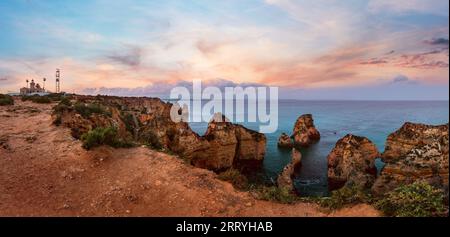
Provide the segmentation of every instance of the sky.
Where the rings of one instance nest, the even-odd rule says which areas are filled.
[[[89,94],[108,94],[140,96],[164,96],[173,86],[189,84],[194,79],[200,79],[211,85],[263,85],[280,87],[280,97],[291,99],[449,100],[449,4],[448,0],[275,0],[205,0],[201,1],[103,0],[54,1],[34,0],[1,0],[0,5],[0,93],[13,92],[26,85],[26,79],[42,82],[42,78],[47,77],[46,88],[54,91],[54,76],[56,67],[62,70],[62,91]]]

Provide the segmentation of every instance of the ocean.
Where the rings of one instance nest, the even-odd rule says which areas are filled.
[[[262,170],[259,172],[268,180],[274,180],[286,164],[290,162],[291,151],[277,147],[278,137],[284,132],[291,135],[296,119],[301,115],[309,113],[313,115],[315,125],[321,134],[321,141],[301,150],[302,156],[302,165],[296,174],[294,182],[297,189],[302,196],[325,196],[329,194],[327,184],[327,156],[334,147],[337,141],[347,134],[352,134],[366,137],[376,144],[380,152],[383,152],[387,136],[402,126],[407,121],[434,125],[448,123],[449,119],[449,101],[314,101],[280,100],[278,106],[278,130],[274,133],[266,134],[267,138],[266,154]],[[202,136],[206,132],[207,123],[190,123],[192,129]],[[260,124],[254,123],[241,123],[251,129],[258,130]],[[376,164],[379,171],[383,166],[381,160],[377,160]]]

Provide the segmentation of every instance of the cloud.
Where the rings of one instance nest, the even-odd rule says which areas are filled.
[[[414,54],[404,54],[397,58],[394,64],[401,67],[420,68],[424,69],[443,68],[449,68],[449,63],[447,53],[448,55],[448,50],[434,50],[426,52]]]
[[[106,87],[90,88],[86,88],[80,91],[81,94],[94,95],[100,94],[101,95],[126,96],[154,97],[169,98],[170,92],[173,88],[178,87],[184,87],[191,91],[192,91],[192,82],[184,81],[178,81],[169,83],[165,81],[158,81],[143,87],[128,88],[122,87],[114,87],[110,88]],[[225,87],[235,87],[239,86],[243,87],[252,86],[256,87],[265,85],[254,83],[236,83],[230,80],[222,79],[211,79],[213,80],[202,81],[202,89],[211,86],[216,87],[223,91]]]
[[[426,40],[425,43],[432,45],[443,45],[448,46],[449,44],[449,39],[445,38],[434,38],[430,40]]]
[[[386,66],[391,67],[393,66],[403,68],[418,68],[423,69],[446,68],[449,66],[448,59],[448,48],[440,48],[438,49],[433,49],[428,51],[415,53],[408,53],[397,55],[396,56],[392,50],[392,53],[386,54],[380,57],[376,57],[360,62],[361,65],[371,65]]]
[[[397,51],[394,50],[392,50],[387,53],[384,55],[390,55],[395,53]]]
[[[383,12],[406,13],[416,13],[433,14],[445,16],[448,16],[449,6],[449,2],[445,0],[394,0],[396,1],[388,0],[370,0],[368,4],[368,10],[376,13]]]
[[[374,58],[368,61],[361,62],[360,64],[364,65],[368,65],[372,64],[373,65],[380,64],[384,64],[388,63],[388,61],[384,59],[380,59]]]
[[[418,82],[414,80],[412,80],[406,76],[404,75],[399,75],[395,77],[394,77],[391,82],[393,84],[417,84]]]
[[[402,82],[409,81],[409,78],[403,75],[400,75],[396,77],[392,80],[393,83],[397,83]]]
[[[20,85],[27,78],[38,76],[51,78],[56,67],[63,68],[64,89],[72,91],[89,87],[92,94],[98,92],[143,95],[168,90],[162,84],[173,86],[179,81],[187,81],[197,78],[209,80],[213,78],[225,78],[236,83],[257,83],[298,88],[327,88],[365,85],[370,86],[382,79],[387,83],[392,79],[385,75],[404,75],[418,81],[430,81],[442,84],[448,82],[448,51],[442,49],[446,39],[448,48],[448,25],[434,25],[434,19],[423,28],[422,17],[398,17],[400,12],[422,11],[417,2],[412,0],[411,6],[375,0],[370,4],[377,12],[368,12],[368,4],[363,1],[313,0],[268,0],[261,5],[239,1],[213,1],[191,6],[182,0],[163,4],[147,3],[131,4],[102,2],[101,7],[88,7],[81,18],[69,16],[63,19],[50,15],[46,17],[33,17],[44,13],[33,10],[35,14],[17,15],[19,27],[14,27],[6,43],[16,38],[30,41],[15,47],[14,52],[22,52],[21,56],[2,54],[0,58],[0,76],[11,75],[10,81]],[[86,20],[92,20],[92,25],[84,28]],[[239,13],[234,9],[242,9],[246,14]],[[38,60],[43,55],[49,60]],[[11,84],[11,89],[17,89],[16,84]],[[100,14],[96,9],[104,9]]]
[[[116,63],[122,64],[127,66],[134,67],[139,66],[141,63],[141,59],[143,51],[140,47],[136,46],[128,46],[128,47],[120,52],[115,52],[110,55],[107,55],[106,58]]]

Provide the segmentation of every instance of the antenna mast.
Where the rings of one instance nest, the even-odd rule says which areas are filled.
[[[56,93],[60,93],[60,69],[56,69]]]

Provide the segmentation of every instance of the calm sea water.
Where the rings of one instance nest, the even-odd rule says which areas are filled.
[[[302,166],[296,174],[295,185],[299,192],[305,196],[324,196],[328,194],[327,179],[327,156],[334,147],[337,140],[349,133],[366,137],[375,143],[380,151],[384,151],[384,143],[389,134],[401,127],[403,123],[409,121],[430,124],[438,124],[449,123],[449,101],[307,101],[281,100],[279,104],[279,110],[278,115],[279,123],[277,132],[270,134],[266,134],[268,140],[266,154],[262,172],[268,180],[276,180],[277,175],[290,160],[290,150],[281,149],[277,148],[277,141],[282,132],[291,134],[295,121],[300,115],[309,113],[313,114],[316,127],[321,132],[321,140],[317,143],[308,148],[301,150],[302,156]],[[193,130],[202,135],[206,131],[207,123],[190,123]],[[259,125],[255,123],[241,123],[251,129],[258,130]],[[383,165],[381,161],[377,161],[377,166],[380,170]]]

